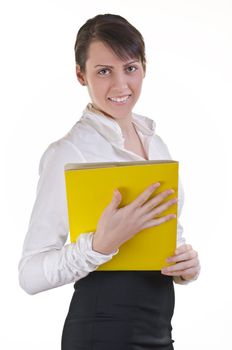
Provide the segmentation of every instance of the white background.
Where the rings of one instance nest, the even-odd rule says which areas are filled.
[[[146,42],[148,66],[142,95],[134,111],[154,119],[157,125],[157,132],[169,147],[172,157],[180,162],[180,173],[185,191],[185,203],[181,218],[187,240],[199,253],[203,270],[198,281],[186,286],[176,286],[176,307],[173,319],[173,335],[176,350],[209,349],[228,349],[231,345],[232,304],[231,299],[231,181],[231,153],[230,132],[232,81],[232,4],[230,0],[152,1],[111,0],[101,1],[10,0],[1,2],[0,8],[1,58],[0,70],[1,92],[1,161],[1,248],[0,260],[1,272],[1,343],[1,349],[59,349],[63,324],[73,291],[72,284],[32,296],[27,295],[18,285],[17,267],[35,195],[40,157],[47,146],[65,134],[80,117],[82,111],[89,100],[86,89],[76,82],[73,48],[77,31],[87,19],[101,13],[113,13],[122,15],[140,30]]]

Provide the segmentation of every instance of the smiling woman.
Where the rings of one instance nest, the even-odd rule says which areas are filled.
[[[75,290],[64,325],[62,337],[62,350],[134,350],[141,349],[172,350],[173,346],[171,321],[174,308],[174,294],[173,281],[182,284],[197,278],[199,271],[199,261],[196,253],[190,245],[186,245],[182,234],[183,228],[177,221],[177,249],[169,259],[176,264],[158,271],[96,271],[100,265],[110,260],[119,252],[120,246],[145,228],[161,225],[177,216],[173,213],[165,216],[165,211],[177,203],[177,198],[167,199],[174,190],[169,189],[150,198],[160,184],[152,184],[128,205],[119,208],[122,198],[121,193],[116,190],[109,205],[104,210],[98,222],[95,232],[85,232],[79,236],[75,243],[65,245],[69,232],[64,173],[64,166],[68,163],[117,162],[165,159],[171,159],[167,146],[155,132],[155,122],[150,118],[137,114],[132,111],[139,98],[146,69],[145,48],[143,39],[139,31],[123,18],[117,15],[106,14],[97,16],[87,21],[78,32],[75,45],[76,73],[78,81],[87,88],[91,101],[86,107],[80,119],[64,137],[50,145],[42,156],[40,164],[40,178],[37,190],[37,194],[19,266],[19,283],[26,292],[33,294],[70,283],[75,282]],[[178,220],[183,206],[183,189],[179,181]]]
[[[80,83],[86,85],[94,107],[115,118],[119,124],[129,127],[132,117],[132,110],[140,95],[144,76],[144,69],[141,61],[129,59],[123,61],[104,43],[98,40],[92,42],[89,46],[87,59],[84,71],[81,71],[80,65],[77,62],[76,70],[78,79]]]

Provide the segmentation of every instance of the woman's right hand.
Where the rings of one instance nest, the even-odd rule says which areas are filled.
[[[150,186],[143,192],[131,203],[121,208],[118,207],[122,199],[121,193],[117,190],[115,190],[112,200],[103,212],[98,222],[96,231],[93,237],[92,246],[93,250],[103,254],[109,254],[120,247],[125,242],[130,239],[136,234],[142,230],[153,226],[157,226],[176,217],[176,214],[171,214],[157,218],[155,217],[171,206],[177,203],[177,198],[174,198],[164,203],[161,202],[170,195],[174,193],[174,189],[166,190],[158,194],[154,197],[148,200],[152,193],[160,186],[159,182]]]

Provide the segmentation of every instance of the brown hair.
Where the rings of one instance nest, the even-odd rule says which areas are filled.
[[[140,32],[125,19],[119,15],[107,14],[102,15],[98,15],[86,21],[86,22],[78,31],[75,44],[75,63],[80,65],[80,70],[85,73],[85,66],[87,58],[89,46],[93,41],[101,41],[111,48],[118,57],[123,60],[134,58],[140,59],[145,73],[146,69],[145,44]]]

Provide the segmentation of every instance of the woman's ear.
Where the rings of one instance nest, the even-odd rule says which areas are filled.
[[[76,74],[77,78],[81,85],[85,86],[86,85],[86,81],[85,74],[81,72],[80,66],[78,63],[76,66]]]

